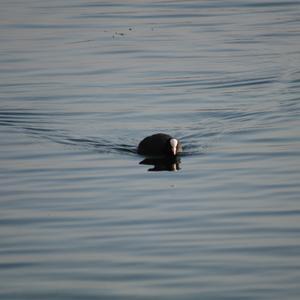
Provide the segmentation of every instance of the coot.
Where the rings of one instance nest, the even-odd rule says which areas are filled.
[[[182,152],[182,148],[181,144],[178,140],[167,134],[162,133],[158,133],[147,137],[145,138],[139,143],[137,151],[139,155],[140,154],[146,156],[150,156],[169,157],[173,157],[177,155],[178,153]]]

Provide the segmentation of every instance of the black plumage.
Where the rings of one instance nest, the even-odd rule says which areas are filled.
[[[147,137],[142,140],[139,144],[137,150],[138,154],[146,156],[151,156],[156,157],[154,156],[165,157],[170,157],[175,156],[182,152],[182,148],[181,144],[178,140],[167,134],[162,133],[158,133]],[[175,144],[177,143],[176,147],[171,147]],[[174,148],[174,150],[171,149]]]

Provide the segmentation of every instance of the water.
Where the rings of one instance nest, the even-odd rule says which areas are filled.
[[[248,299],[299,299],[300,263],[300,160],[300,2],[271,0],[221,1],[66,1],[1,1],[0,20],[0,183],[0,298],[8,300],[27,299]],[[147,172],[154,166],[138,164],[143,158],[135,153],[136,144],[144,137],[155,132],[166,132],[182,140],[184,152],[176,172]]]

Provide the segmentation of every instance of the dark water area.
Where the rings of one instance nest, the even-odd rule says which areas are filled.
[[[299,299],[300,263],[300,2],[271,0],[221,1],[75,1],[7,0],[0,3],[0,299],[12,300],[35,299],[60,300],[75,299],[208,299],[214,300],[239,299]],[[171,134],[182,141],[184,152],[177,162],[145,160],[136,153],[136,146],[143,137],[158,132]]]

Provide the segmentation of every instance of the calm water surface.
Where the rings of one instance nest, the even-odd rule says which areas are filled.
[[[0,14],[0,298],[8,300],[31,299],[59,300],[76,299],[220,299],[299,299],[300,291],[300,128],[300,2],[275,0],[215,1],[84,1],[2,0]],[[155,132],[167,132],[181,139],[185,151],[177,172],[147,172],[153,166],[138,164],[143,158],[134,153],[136,145],[144,137]]]

